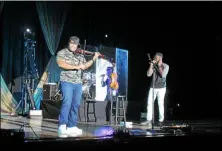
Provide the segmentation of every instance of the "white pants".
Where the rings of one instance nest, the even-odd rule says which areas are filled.
[[[153,99],[153,88],[150,88],[148,96],[147,105],[147,120],[151,121],[152,119],[153,107],[155,99],[157,98],[158,102],[159,112],[159,120],[161,123],[164,119],[164,101],[166,90],[166,88],[164,88],[154,89],[154,102]]]

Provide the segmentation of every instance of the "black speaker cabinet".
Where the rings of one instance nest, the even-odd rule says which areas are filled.
[[[58,90],[58,85],[55,83],[46,83],[48,84],[44,84],[43,87],[43,100],[51,100],[55,95]]]

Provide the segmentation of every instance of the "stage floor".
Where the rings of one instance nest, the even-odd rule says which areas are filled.
[[[203,134],[221,134],[221,122],[218,120],[198,120],[196,121],[165,121],[162,127],[158,126],[154,126],[154,129],[151,129],[146,126],[139,125],[139,122],[133,122],[132,128],[125,128],[118,126],[110,125],[104,122],[79,122],[78,127],[83,130],[83,134],[80,136],[78,136],[78,139],[98,139],[101,137],[111,136],[113,133],[113,131],[122,130],[126,131],[129,135],[145,137],[175,136],[179,136],[202,133]],[[7,129],[16,130],[20,129],[24,132],[26,141],[27,140],[50,139],[58,139],[58,132],[57,134],[58,126],[58,121],[53,119],[30,119],[25,117],[17,116],[13,116],[1,115],[1,129]]]

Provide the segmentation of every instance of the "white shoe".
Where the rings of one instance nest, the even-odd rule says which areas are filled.
[[[67,132],[68,136],[75,137],[79,135],[82,135],[82,130],[77,127],[70,127],[72,128],[67,128]]]
[[[64,138],[68,137],[66,125],[60,125],[58,131],[58,136]]]

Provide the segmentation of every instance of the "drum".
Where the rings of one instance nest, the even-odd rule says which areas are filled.
[[[82,86],[82,93],[84,94],[88,94],[89,86],[90,88],[90,84],[87,80],[87,82],[84,82]]]
[[[91,99],[95,99],[96,95],[96,84],[94,82],[89,88],[89,98]]]
[[[94,73],[93,72],[91,76],[93,83],[96,83],[96,74]]]
[[[82,91],[83,91],[82,93],[84,98],[88,98],[93,99],[95,98],[95,88],[96,78],[96,74],[94,73],[86,72],[88,73],[83,73],[83,82]]]
[[[83,78],[81,79],[86,80],[90,80],[91,78],[91,73],[89,72],[85,73],[83,73]]]
[[[84,98],[95,99],[96,91],[96,84],[94,83],[88,84],[90,83],[86,83],[86,84],[82,86],[83,93],[82,93]]]

